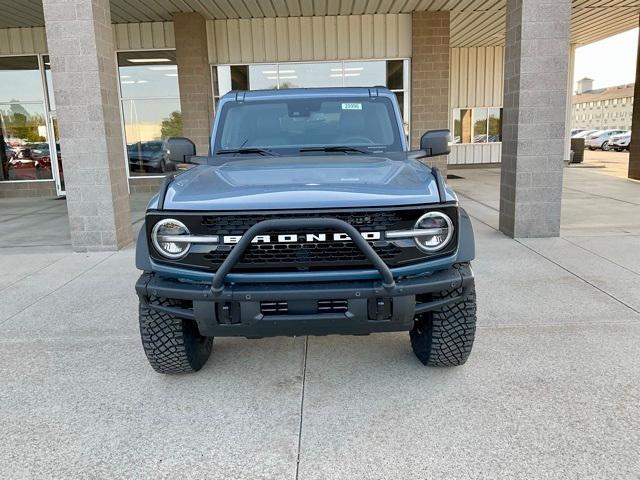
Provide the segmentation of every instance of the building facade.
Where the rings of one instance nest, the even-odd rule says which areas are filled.
[[[634,97],[634,84],[628,84],[593,90],[591,79],[582,79],[579,83],[578,93],[572,97],[572,127],[587,129],[612,129],[631,130],[632,124]],[[587,83],[586,88],[582,89],[582,83]]]
[[[595,11],[580,1],[531,0],[435,2],[388,1],[224,2],[213,0],[156,2],[101,0],[47,0],[31,2],[0,1],[0,197],[66,195],[73,243],[78,250],[118,248],[131,237],[123,234],[130,193],[153,192],[173,167],[163,155],[165,139],[179,135],[193,139],[200,155],[208,152],[208,134],[218,99],[229,90],[326,86],[387,86],[397,95],[410,145],[417,148],[421,134],[427,129],[450,128],[454,138],[450,156],[429,160],[439,166],[502,163],[502,229],[510,235],[557,232],[559,220],[538,226],[539,213],[558,203],[561,183],[538,185],[552,176],[562,176],[561,166],[569,152],[566,132],[570,122],[569,80],[574,47],[638,26],[638,7],[629,8],[621,15],[602,15],[604,10],[619,11],[621,0],[605,0]],[[525,152],[529,135],[536,152]],[[537,201],[537,193],[549,195]]]

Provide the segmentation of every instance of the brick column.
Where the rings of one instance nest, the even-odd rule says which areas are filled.
[[[629,157],[628,178],[638,180],[640,180],[640,108],[639,104],[640,100],[640,43],[639,41],[637,57],[636,78],[634,89],[634,97],[632,123],[631,129],[632,133],[631,137],[632,139]]]
[[[213,112],[212,86],[208,52],[206,21],[199,13],[175,13],[174,18],[174,26],[181,108],[183,120],[183,135],[189,138],[195,143],[198,155],[204,155],[208,153],[210,131]]]
[[[419,148],[419,139],[426,130],[449,128],[449,118],[450,22],[449,11],[439,12],[424,12],[414,12],[412,16],[412,49],[411,72],[411,147],[415,149]],[[424,159],[428,163],[436,166],[446,175],[447,156]]]
[[[75,251],[116,250],[132,241],[131,220],[121,125],[118,102],[116,69],[109,0],[43,0],[43,7],[62,151],[72,245]]]
[[[560,220],[565,132],[567,101],[566,103],[569,54],[570,17],[571,0],[507,0],[504,88],[504,107],[499,222],[500,230],[512,237],[540,237],[559,236]]]

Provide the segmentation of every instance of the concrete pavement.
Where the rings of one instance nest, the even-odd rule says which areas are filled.
[[[279,338],[258,340],[216,339],[210,362],[196,375],[171,377],[155,374],[148,366],[138,339],[132,248],[116,253],[73,254],[64,245],[31,247],[4,244],[0,251],[0,478],[409,479],[444,478],[636,478],[640,469],[640,246],[640,184],[598,173],[593,169],[566,169],[562,238],[513,241],[496,231],[499,170],[455,170],[463,179],[450,181],[473,218],[477,239],[478,334],[473,353],[465,366],[451,369],[424,368],[413,356],[406,333],[350,337]],[[0,222],[0,240],[13,233],[3,229]]]

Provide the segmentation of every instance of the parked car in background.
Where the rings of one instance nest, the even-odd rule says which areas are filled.
[[[610,148],[616,151],[621,152],[626,149],[626,150],[630,150],[631,136],[631,132],[627,132],[625,133],[611,136],[609,142]]]
[[[587,130],[581,130],[574,134],[572,132],[571,138],[586,138],[586,136],[596,132],[598,131],[594,129],[589,129]]]
[[[600,130],[586,136],[585,142],[585,146],[591,150],[602,149],[600,150],[606,151],[610,150],[610,138],[614,135],[618,135],[628,132],[624,130],[612,129],[608,129],[606,130]]]
[[[176,165],[169,160],[166,144],[163,140],[156,140],[154,141],[138,142],[128,145],[127,149],[129,164],[131,171],[150,172],[165,173],[163,172],[172,171],[176,169]]]
[[[587,129],[579,128],[575,128],[571,130],[570,136],[572,137],[577,134],[586,130]]]

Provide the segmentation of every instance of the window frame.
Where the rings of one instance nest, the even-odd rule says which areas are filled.
[[[452,108],[451,111],[450,121],[452,136],[455,134],[455,112],[463,110],[471,110],[471,133],[470,142],[466,142],[452,143],[452,146],[461,145],[488,145],[501,144],[503,140],[497,141],[489,141],[489,121],[490,115],[489,110],[493,109],[497,109],[501,111],[500,122],[501,127],[500,136],[502,138],[503,105],[498,106],[463,107]],[[475,118],[476,120],[475,110],[486,110],[486,142],[473,142],[474,134]]]

